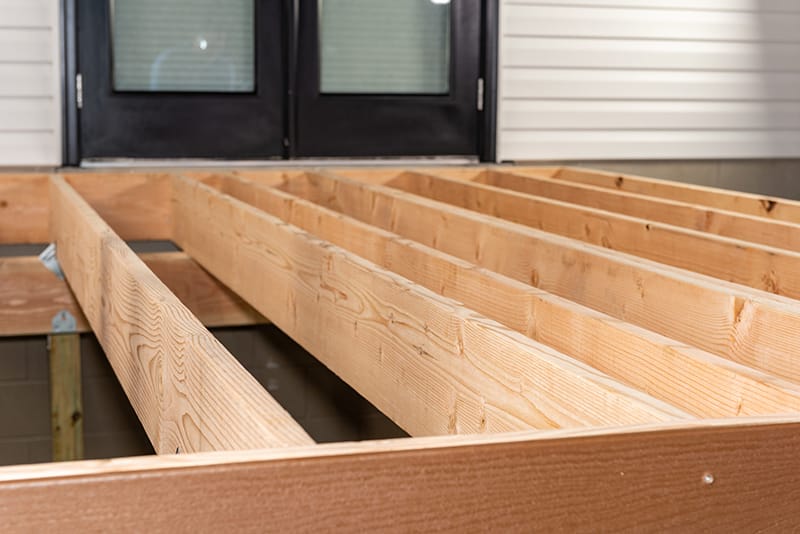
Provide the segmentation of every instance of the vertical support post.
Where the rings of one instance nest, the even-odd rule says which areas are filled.
[[[63,333],[59,334],[51,334],[48,339],[51,403],[51,420],[53,444],[53,461],[62,461],[79,460],[83,458],[83,418],[80,357],[80,335],[75,333]]]

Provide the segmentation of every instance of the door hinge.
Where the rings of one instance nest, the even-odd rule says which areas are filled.
[[[478,111],[483,111],[484,107],[484,79],[481,77],[477,79],[477,103],[476,107]]]
[[[82,74],[77,72],[75,80],[75,95],[76,105],[79,110],[83,108],[83,87]]]

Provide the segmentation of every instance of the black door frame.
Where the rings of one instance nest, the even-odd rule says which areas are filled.
[[[80,111],[80,135],[83,157],[100,158],[137,158],[154,159],[177,158],[252,159],[286,158],[285,136],[286,126],[285,89],[286,56],[284,52],[286,28],[283,22],[285,4],[284,0],[253,0],[253,24],[259,31],[254,32],[254,89],[248,92],[120,91],[114,89],[112,72],[113,68],[111,5],[108,1],[78,0],[76,13],[78,53],[78,67],[83,83],[83,105]]]
[[[483,110],[479,112],[478,153],[481,162],[496,162],[497,91],[499,24],[499,0],[483,0],[483,11],[480,70],[484,85]],[[63,144],[63,166],[79,166],[81,161],[78,108],[76,103],[77,47],[77,33],[76,0],[60,0],[60,19],[62,40],[61,59]],[[284,24],[290,29],[285,43],[288,60],[285,73],[286,87],[285,109],[287,110],[285,124],[288,140],[296,139],[296,126],[294,116],[296,88],[295,67],[297,59],[298,0],[286,0]],[[286,155],[290,159],[296,159],[295,144],[290,141]]]
[[[482,1],[478,0],[452,0],[449,4],[450,30],[449,89],[445,94],[323,93],[321,89],[322,56],[319,41],[321,37],[321,4],[316,0],[304,0],[299,18],[297,62],[295,66],[298,79],[295,114],[297,123],[296,152],[301,157],[336,157],[475,156],[478,151],[479,128],[478,94],[480,71]]]

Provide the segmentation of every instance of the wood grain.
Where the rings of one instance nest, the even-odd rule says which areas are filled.
[[[428,435],[579,426],[686,418],[688,414],[614,381],[603,374],[434,293],[229,196],[221,194],[206,185],[183,178],[174,179],[174,239],[186,252],[260,311],[411,435]]]
[[[48,241],[48,175],[36,173],[16,173],[14,174],[3,174],[0,178],[0,244],[15,244],[44,243]]]
[[[439,176],[406,173],[388,184],[401,190],[528,226],[703,274],[792,298],[800,298],[800,253],[713,235],[666,224],[524,194],[495,187]]]
[[[50,335],[48,339],[51,418],[53,461],[71,461],[83,459],[84,451],[83,420],[80,338],[79,334],[68,333]]]
[[[0,511],[6,532],[48,531],[57,517],[59,531],[78,532],[105,530],[112,524],[120,531],[222,531],[253,532],[386,531],[578,531],[791,531],[800,527],[798,510],[800,459],[800,423],[795,419],[708,421],[695,425],[573,431],[542,431],[515,435],[421,438],[351,444],[320,445],[310,448],[143,458],[0,469]]]
[[[694,230],[789,250],[800,251],[800,225],[751,215],[683,202],[652,197],[640,194],[531,175],[525,175],[494,169],[481,172],[474,178],[475,182],[528,194],[576,204],[687,228]]]
[[[169,240],[171,228],[170,189],[170,174],[162,171],[134,171],[121,169],[112,172],[88,171],[77,173],[64,173],[63,177],[92,207],[115,232],[126,240]]]
[[[133,172],[120,170],[112,173],[88,171],[65,173],[68,179],[123,239],[132,240],[168,240],[170,228],[169,215],[169,185],[168,174],[161,172]],[[39,173],[21,173],[5,173],[0,176],[0,244],[27,244],[46,243],[50,241],[49,220],[48,175]]]
[[[800,365],[794,355],[800,340],[800,309],[795,301],[572,240],[466,210],[386,187],[365,184],[332,174],[316,172],[296,178],[280,185],[284,190],[485,268],[709,352],[800,383]]]
[[[651,196],[713,207],[745,214],[794,223],[800,223],[800,201],[721,189],[652,178],[573,167],[564,167],[556,171],[544,170],[552,177],[561,180],[592,185]],[[513,171],[525,174],[532,173],[538,175],[543,171],[534,167],[515,167]]]
[[[455,299],[473,310],[570,356],[574,357],[623,382],[699,417],[719,417],[800,412],[800,386],[784,381],[629,324],[530,286],[473,265],[392,233],[366,224],[285,192],[238,178],[218,177],[218,185],[222,191],[321,238],[344,248],[378,265],[442,295]]]
[[[158,453],[243,449],[306,444],[313,442],[303,430],[123,242],[63,178],[54,175],[50,180],[51,223],[59,261],[69,283],[154,447]]]
[[[90,327],[66,283],[60,280],[44,267],[37,257],[0,257],[0,336],[35,335],[49,334],[52,330],[51,320],[59,311],[66,310],[76,318],[76,332],[91,332]],[[236,295],[212,277],[185,254],[180,252],[141,254],[140,258],[189,309],[206,327],[239,326],[263,323],[267,320]]]

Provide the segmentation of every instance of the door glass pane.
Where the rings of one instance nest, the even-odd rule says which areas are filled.
[[[450,34],[450,0],[319,0],[320,22],[321,92],[326,93],[390,93],[444,94],[449,91]]]
[[[254,0],[111,0],[112,41],[113,51],[113,87],[118,91],[242,92],[251,92],[255,90]]]

